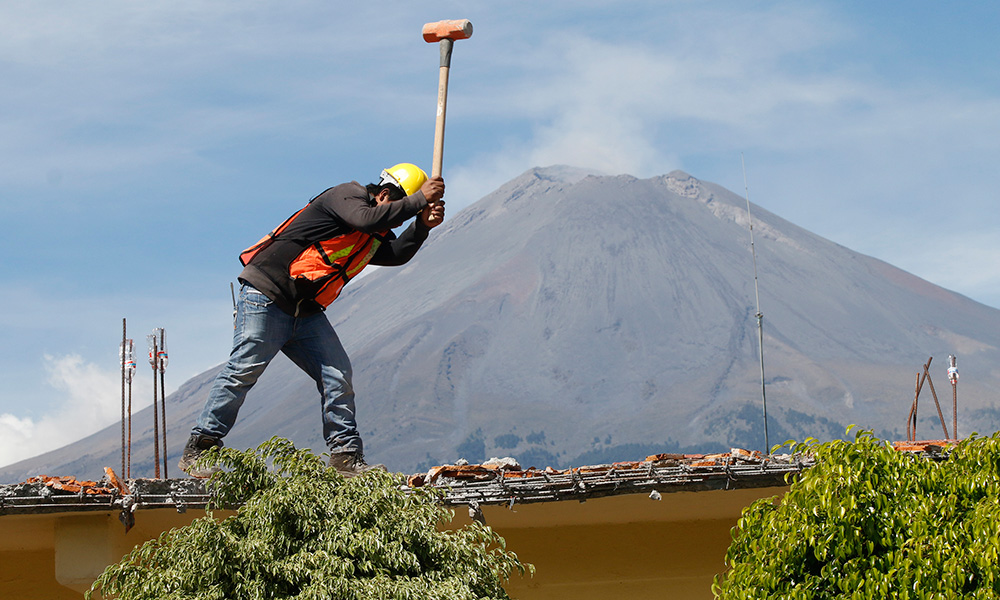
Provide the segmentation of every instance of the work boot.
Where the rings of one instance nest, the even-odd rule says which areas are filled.
[[[184,449],[183,454],[178,463],[178,467],[192,477],[197,478],[208,478],[213,474],[222,470],[217,466],[197,468],[192,465],[209,449],[213,447],[223,447],[222,439],[211,436],[193,433],[190,437]]]
[[[336,469],[342,475],[346,478],[350,478],[368,471],[376,469],[386,470],[385,466],[381,464],[371,465],[367,464],[362,453],[358,452],[339,452],[330,454],[328,466]]]

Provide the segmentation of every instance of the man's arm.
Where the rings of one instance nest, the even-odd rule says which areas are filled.
[[[420,216],[397,238],[382,243],[370,262],[375,265],[386,266],[398,266],[406,263],[414,256],[428,236],[429,230],[441,224],[444,218],[444,201],[439,199],[421,211]]]
[[[420,213],[428,204],[423,192],[419,191],[400,200],[383,204],[372,204],[364,187],[356,183],[350,183],[332,188],[317,198],[325,210],[352,228],[367,233],[373,233],[398,227],[406,221]]]
[[[414,256],[428,236],[429,229],[421,226],[414,222],[396,238],[382,242],[369,264],[381,266],[399,266],[405,264]]]

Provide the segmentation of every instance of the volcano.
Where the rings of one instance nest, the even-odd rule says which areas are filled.
[[[461,458],[475,463],[491,456],[513,456],[524,466],[563,466],[636,459],[655,452],[710,451],[735,447],[764,449],[758,332],[747,204],[743,197],[679,171],[648,179],[599,175],[561,165],[527,171],[440,225],[410,264],[377,270],[352,283],[327,312],[353,360],[360,427],[368,460],[408,473]],[[928,358],[951,429],[951,388],[946,375],[947,355],[957,355],[961,370],[959,434],[994,431],[1000,419],[995,391],[1000,382],[1000,312],[804,230],[755,205],[752,213],[760,295],[770,444],[809,437],[823,440],[841,437],[852,423],[886,438],[903,439],[917,373]],[[319,399],[313,382],[281,356],[251,391],[226,445],[248,448],[276,435],[322,452]],[[0,481],[17,481],[40,472],[100,477],[102,466],[120,464],[120,426],[116,424],[83,440],[0,470]],[[171,456],[178,457],[218,367],[191,379],[167,399]],[[152,431],[133,433],[133,475],[152,470]],[[926,388],[922,394],[918,437],[943,438],[944,433]]]

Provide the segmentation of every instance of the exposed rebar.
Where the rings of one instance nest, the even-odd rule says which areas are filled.
[[[930,387],[944,434],[944,439],[950,439],[944,419],[940,404],[929,372],[929,368],[931,360],[929,359],[927,363],[924,366],[925,377]]]
[[[919,394],[922,386],[922,380],[921,373],[916,374],[915,392],[914,399],[911,405],[910,413],[907,418],[907,441],[916,441],[917,412]]]

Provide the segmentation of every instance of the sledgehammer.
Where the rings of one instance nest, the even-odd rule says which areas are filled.
[[[432,169],[431,177],[440,177],[442,172],[444,137],[449,74],[452,50],[454,41],[471,37],[473,31],[473,27],[470,21],[466,20],[448,20],[425,24],[422,31],[424,40],[429,43],[440,42],[440,66],[438,96]]]

